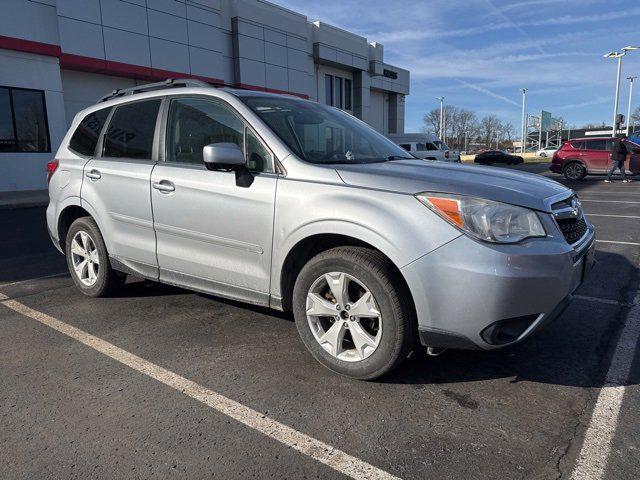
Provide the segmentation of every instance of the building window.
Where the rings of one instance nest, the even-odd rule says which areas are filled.
[[[325,74],[325,101],[326,105],[333,106],[333,76],[331,75]]]
[[[352,83],[351,79],[344,78],[332,75],[326,74],[324,75],[325,81],[325,104],[347,110],[352,110]]]
[[[50,152],[50,146],[44,91],[7,87],[0,87],[0,152],[33,152],[37,153]]]
[[[335,76],[334,79],[334,106],[339,108],[343,108],[343,88],[342,78]]]

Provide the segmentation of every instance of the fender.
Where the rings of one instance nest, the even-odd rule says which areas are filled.
[[[565,159],[562,165],[562,171],[563,173],[565,169],[568,164],[573,163],[579,163],[584,167],[587,172],[589,172],[589,168],[587,166],[584,162],[584,161],[579,158],[568,158],[566,159]]]
[[[82,198],[80,206],[86,210],[91,216],[97,224],[106,246],[107,251],[113,251],[110,238],[109,236],[105,234],[108,230],[105,228],[104,223],[100,216],[97,213],[95,209],[86,199]]]
[[[274,232],[271,274],[271,294],[275,297],[281,297],[282,270],[288,255],[299,242],[316,235],[330,234],[350,237],[370,245],[384,254],[399,269],[419,257],[428,253],[461,234],[461,233],[442,220],[433,218],[436,214],[432,212],[412,196],[393,192],[346,186],[308,183],[304,185],[302,194],[299,183],[281,182],[278,187]]]

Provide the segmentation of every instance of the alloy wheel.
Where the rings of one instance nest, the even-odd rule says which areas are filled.
[[[343,361],[354,362],[366,359],[376,351],[382,338],[382,316],[377,303],[370,290],[362,282],[351,275],[341,272],[331,272],[316,278],[308,292],[306,302],[306,313],[309,326],[316,340],[324,350],[334,357]]]
[[[565,174],[569,179],[573,180],[577,180],[581,178],[583,171],[582,167],[578,164],[577,163],[573,163],[573,164],[568,165],[565,170]]]
[[[85,230],[80,230],[74,236],[71,243],[71,257],[74,270],[77,277],[83,285],[90,287],[97,282],[100,265],[98,250],[91,236]]]

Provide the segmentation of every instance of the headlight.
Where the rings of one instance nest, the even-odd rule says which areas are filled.
[[[483,241],[498,243],[515,243],[529,237],[545,237],[546,233],[536,213],[529,209],[484,199],[466,196],[425,192],[416,195],[417,199],[451,224],[468,234]]]

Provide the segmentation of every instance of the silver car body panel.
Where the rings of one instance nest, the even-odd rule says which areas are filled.
[[[156,242],[150,201],[151,189],[149,180],[154,166],[154,162],[142,160],[99,158],[92,158],[84,167],[85,178],[81,190],[82,203],[85,208],[90,208],[100,220],[98,224],[103,235],[109,254],[133,268],[137,265],[145,275],[157,278]],[[90,178],[91,175],[99,175],[99,178]]]
[[[158,182],[171,182],[176,190],[167,193],[154,189],[150,192],[157,243],[156,249],[161,281],[181,275],[186,275],[191,279],[200,281],[202,289],[214,292],[226,285],[257,294],[265,299],[269,294],[274,206],[278,176],[274,174],[264,173],[257,175],[249,188],[237,187],[234,171],[209,171],[202,165],[191,165],[166,163],[156,165],[151,178],[152,185]]]
[[[302,241],[317,235],[332,234],[354,238],[381,251],[396,265],[411,290],[420,329],[449,332],[464,337],[480,348],[494,348],[481,338],[480,331],[495,320],[533,314],[539,315],[536,324],[550,314],[562,299],[569,298],[581,280],[584,251],[595,241],[592,224],[578,245],[568,245],[551,213],[551,205],[572,195],[572,190],[541,176],[492,168],[410,160],[354,165],[315,165],[299,159],[275,133],[237,97],[244,95],[269,95],[221,89],[181,88],[135,94],[135,100],[180,95],[212,96],[228,103],[257,134],[278,159],[278,173],[257,174],[249,187],[238,186],[232,172],[209,171],[203,166],[173,165],[163,161],[161,148],[157,164],[81,158],[66,148],[72,132],[86,113],[128,101],[124,98],[108,100],[79,113],[57,154],[61,164],[50,184],[51,200],[46,216],[53,239],[57,239],[58,217],[66,205],[81,203],[97,221],[116,267],[181,286],[262,305],[282,306],[282,274],[288,253]],[[536,209],[548,235],[513,245],[488,244],[469,238],[419,202],[413,195],[426,191],[469,195]],[[112,185],[102,190],[81,175],[96,167]],[[165,179],[176,187],[173,192],[162,192],[151,187]]]

